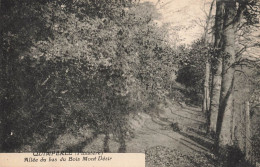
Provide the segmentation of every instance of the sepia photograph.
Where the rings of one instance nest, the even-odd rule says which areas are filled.
[[[31,154],[18,161],[13,166],[20,167],[39,162],[39,166],[59,163],[70,162],[69,166],[79,162],[87,167],[120,167],[120,159],[123,167],[177,167],[260,167],[260,0],[254,0],[0,0],[1,39],[0,60],[0,160],[16,158],[17,153]],[[11,167],[4,163],[0,161],[0,166]],[[111,163],[116,161],[117,165]],[[86,163],[91,161],[91,165]]]

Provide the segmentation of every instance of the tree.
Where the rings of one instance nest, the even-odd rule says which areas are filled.
[[[235,63],[235,32],[234,21],[236,14],[236,1],[231,1],[227,2],[225,1],[220,2],[224,7],[224,11],[223,26],[224,28],[222,34],[222,46],[221,50],[223,51],[222,64],[222,78],[219,103],[219,108],[217,121],[216,132],[216,143],[223,145],[232,145],[231,132],[230,134],[231,123],[232,101],[232,93],[234,81],[234,67],[231,65]]]
[[[211,59],[212,64],[211,68],[212,74],[211,92],[210,109],[209,107],[210,113],[210,132],[216,133],[216,126],[218,111],[219,102],[220,92],[221,81],[222,63],[222,59],[220,55],[221,42],[220,42],[222,37],[223,21],[223,4],[222,4],[218,1],[216,1],[216,7],[215,26],[215,40],[214,47],[217,53],[218,54],[213,55]]]
[[[217,3],[216,30],[216,34],[220,34],[220,38],[216,37],[215,42],[220,44],[218,50],[219,48],[220,58],[217,58],[223,62],[216,68],[221,69],[221,85],[219,103],[218,114],[216,128],[216,135],[215,142],[216,146],[233,145],[232,137],[232,127],[231,123],[232,117],[232,103],[233,99],[232,95],[234,83],[234,76],[236,60],[236,35],[238,27],[243,16],[247,17],[246,12],[252,5],[256,5],[256,1],[241,1],[231,0],[233,1],[218,0]],[[221,16],[218,19],[218,15]],[[222,65],[222,68],[219,67]]]
[[[169,94],[169,87],[171,83],[169,75],[173,70],[175,55],[171,47],[164,42],[163,38],[166,34],[163,27],[159,27],[152,22],[152,14],[158,16],[154,8],[150,3],[136,4],[129,1],[86,1],[82,0],[74,1],[61,0],[57,1],[5,1],[5,8],[4,19],[6,23],[3,32],[4,53],[1,80],[4,84],[1,94],[1,106],[3,110],[1,114],[1,129],[0,134],[3,147],[1,150],[6,151],[23,150],[22,146],[31,145],[30,151],[48,151],[53,145],[58,136],[67,133],[77,133],[81,127],[85,127],[94,133],[87,140],[94,138],[99,134],[105,135],[104,146],[104,151],[109,151],[109,142],[111,133],[120,145],[119,152],[125,152],[127,132],[131,133],[127,120],[129,114],[150,109]],[[71,151],[81,151],[80,148],[67,148]],[[20,23],[19,27],[13,25],[16,21]]]
[[[210,59],[211,55],[209,54],[207,55],[206,56],[205,71],[204,88],[202,111],[206,114],[207,120],[207,131],[209,131],[210,119],[210,110],[209,112],[210,106],[210,71]],[[216,0],[213,0],[211,3],[209,13],[207,16],[206,20],[206,24],[204,28],[204,32],[203,39],[204,45],[205,47],[209,47],[208,40],[208,34],[210,23],[211,18],[212,16],[212,12],[215,1]]]

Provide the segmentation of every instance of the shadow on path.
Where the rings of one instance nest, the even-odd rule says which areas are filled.
[[[213,146],[213,143],[212,143],[201,138],[194,135],[190,134],[186,132],[187,133],[183,132],[177,132],[180,134],[183,136],[184,136],[190,139],[196,143],[202,146],[201,148],[200,146],[200,148],[205,150],[205,151],[212,150]],[[206,150],[204,149],[206,148],[209,150]]]
[[[204,124],[206,122],[204,121],[203,121],[195,119],[188,117],[175,113],[170,109],[172,114],[173,114],[184,119],[186,119],[196,122]]]

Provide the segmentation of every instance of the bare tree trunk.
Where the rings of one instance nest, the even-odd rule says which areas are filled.
[[[215,42],[214,46],[216,50],[219,54],[217,57],[212,57],[211,61],[212,63],[212,68],[211,66],[212,72],[212,85],[210,105],[209,111],[210,113],[209,126],[209,131],[214,134],[216,133],[216,128],[218,112],[219,103],[220,95],[221,84],[222,76],[221,78],[222,68],[222,58],[219,51],[222,45],[222,34],[223,30],[224,14],[224,4],[220,1],[222,0],[216,0],[216,7],[215,26]]]
[[[209,131],[210,119],[210,110],[209,112],[210,104],[210,88],[209,84],[210,78],[210,68],[209,55],[207,55],[206,59],[205,68],[205,72],[204,89],[203,102],[202,111],[206,114],[207,122],[207,131]],[[204,37],[203,35],[204,44],[205,48],[208,44],[208,40],[207,37],[209,28],[210,20],[212,15],[212,11],[214,4],[215,0],[213,0],[210,7],[209,14],[206,21],[206,26],[204,30]]]
[[[245,117],[246,123],[246,158],[249,162],[250,161],[252,160],[251,153],[252,148],[251,145],[251,125],[250,112],[250,108],[249,101],[246,101],[245,103],[245,107],[246,119]]]
[[[232,131],[231,127],[232,113],[232,98],[233,100],[232,94],[234,79],[234,69],[233,65],[235,61],[235,30],[233,22],[236,14],[236,0],[230,0],[228,1],[223,1],[224,9],[224,24],[223,35],[222,46],[221,50],[223,51],[222,72],[221,92],[220,95],[219,108],[217,121],[216,134],[216,145],[220,146],[225,145],[233,145],[231,135]]]
[[[122,128],[123,127],[119,126],[119,134],[120,132],[119,136],[119,140],[120,146],[118,150],[119,153],[125,153],[126,151],[126,146],[125,137],[125,133]]]
[[[222,76],[221,78],[222,68],[222,59],[220,58],[217,63],[215,72],[213,73],[212,82],[211,98],[210,105],[210,132],[214,134],[216,133],[216,128],[218,112],[219,104],[220,94],[221,84]]]
[[[110,151],[109,144],[109,138],[110,140],[109,133],[110,132],[107,132],[106,131],[104,140],[103,145],[103,149],[105,153],[111,152]]]
[[[210,64],[208,58],[206,59],[205,68],[205,74],[204,89],[203,105],[203,112],[208,114],[210,101],[209,91],[210,93],[209,87],[210,71]]]
[[[210,115],[211,117],[210,110],[210,88],[209,84],[210,80],[210,65],[209,58],[207,58],[206,61],[205,70],[205,74],[204,89],[203,106],[203,112],[205,113],[206,117],[206,126],[207,134],[210,130]]]

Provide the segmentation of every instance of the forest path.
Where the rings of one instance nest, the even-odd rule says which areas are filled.
[[[143,127],[137,128],[135,132],[135,137],[131,140],[127,142],[127,152],[146,152],[146,167],[155,166],[186,166],[184,167],[193,166],[215,166],[216,161],[213,155],[210,150],[213,144],[212,140],[206,136],[206,133],[204,129],[205,122],[206,120],[203,114],[199,108],[191,107],[185,105],[179,106],[168,103],[167,107],[162,105],[160,107],[161,110],[157,116],[149,117],[144,117]]]
[[[213,141],[207,137],[204,129],[205,121],[206,121],[201,109],[184,105],[178,105],[168,102],[168,105],[160,105],[158,109],[158,114],[151,116],[147,114],[141,113],[134,117],[130,122],[131,125],[134,131],[132,138],[126,140],[126,152],[131,153],[146,153],[146,167],[160,166],[161,167],[197,167],[214,167],[216,162],[214,155],[210,152],[213,142]],[[96,138],[95,141],[85,147],[82,151],[98,150],[102,150],[103,146],[104,135]],[[111,137],[109,144],[110,152],[117,152],[120,144]]]
[[[135,132],[135,137],[131,140],[127,142],[127,152],[143,152],[149,148],[155,146],[159,145],[175,149],[180,150],[186,154],[193,152],[202,153],[210,153],[210,148],[213,143],[211,139],[207,138],[205,131],[203,127],[205,123],[205,119],[199,108],[184,106],[176,106],[171,105],[167,107],[160,106],[161,112],[156,116],[150,117],[146,117],[143,124],[142,128],[137,128]]]
[[[127,140],[126,138],[126,153],[146,153],[146,167],[160,166],[161,167],[204,167],[214,167],[216,163],[216,157],[210,152],[213,142],[206,134],[204,126],[206,120],[200,108],[174,104],[168,101],[167,104],[162,104],[157,107],[157,114],[151,115],[153,116],[144,113],[134,114],[129,117],[129,122],[133,132]],[[63,135],[61,138],[65,141],[71,141],[71,146],[70,147],[59,140],[62,146],[61,151],[65,148],[69,151],[78,150],[82,150],[82,152],[99,151],[103,151],[104,147],[104,141],[105,135],[99,134],[94,137],[91,141],[86,141],[84,137],[78,139],[73,137],[73,135]],[[111,135],[110,134],[109,147],[110,152],[118,152],[120,145],[115,136]],[[155,111],[150,113],[156,113]]]

